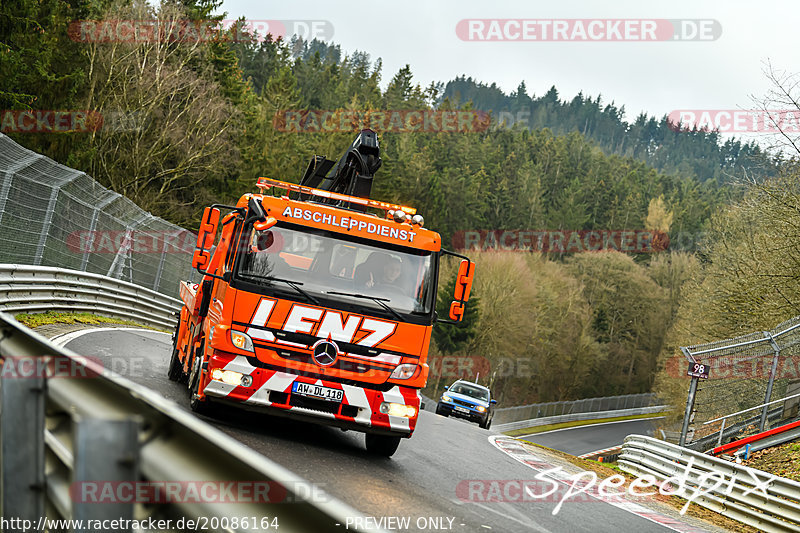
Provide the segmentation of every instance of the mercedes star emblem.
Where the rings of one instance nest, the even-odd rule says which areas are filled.
[[[330,341],[318,341],[313,347],[313,358],[317,364],[324,367],[332,365],[337,359],[339,352],[337,345]]]

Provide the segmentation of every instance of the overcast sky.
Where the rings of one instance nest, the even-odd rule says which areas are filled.
[[[341,45],[344,52],[360,50],[383,60],[382,87],[404,65],[409,63],[416,80],[424,86],[433,81],[447,81],[460,74],[497,85],[509,93],[524,79],[530,94],[542,95],[552,84],[557,86],[562,99],[572,97],[580,91],[625,105],[628,121],[641,111],[659,116],[677,109],[751,109],[750,95],[763,96],[769,86],[762,72],[766,59],[781,70],[800,71],[797,54],[800,43],[800,3],[795,1],[755,0],[672,0],[668,2],[646,2],[639,0],[559,0],[555,1],[463,0],[346,1],[342,0],[226,0],[222,7],[231,16],[259,20],[326,20],[333,26],[333,42]],[[622,19],[715,19],[722,27],[721,37],[713,41],[615,42],[481,42],[460,40],[455,28],[461,19]]]

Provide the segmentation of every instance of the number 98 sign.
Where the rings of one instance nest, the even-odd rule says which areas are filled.
[[[688,376],[706,379],[710,378],[709,377],[709,365],[698,363],[690,363],[687,374]]]

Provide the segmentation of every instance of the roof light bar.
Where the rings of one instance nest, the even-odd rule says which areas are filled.
[[[262,177],[260,177],[256,185],[259,189],[266,190],[272,187],[282,188],[291,191],[341,201],[352,203],[385,210],[400,210],[411,215],[416,214],[416,209],[411,207],[397,205],[375,200],[346,195],[339,193],[312,188]]]

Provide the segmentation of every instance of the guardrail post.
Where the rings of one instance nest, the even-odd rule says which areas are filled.
[[[45,385],[44,372],[40,372],[45,357],[7,357],[3,366],[3,377],[0,381],[0,487],[0,516],[6,519],[15,518],[32,521],[35,525],[44,514],[45,475],[44,470]]]
[[[780,353],[780,349],[772,336],[768,331],[763,333],[768,337],[774,352],[774,354],[769,376],[764,403],[768,404],[770,401]],[[765,428],[769,406],[764,404],[759,425],[759,432],[763,432]]]
[[[717,447],[721,446],[724,431],[727,419],[722,419],[721,424],[720,433],[717,442]]]
[[[74,482],[70,490],[74,520],[112,520],[117,519],[132,520],[134,516],[134,508],[137,482],[139,477],[139,437],[140,423],[138,419],[132,418],[117,420],[95,419],[79,419],[75,424],[74,450]],[[131,487],[122,490],[121,483],[130,483]],[[87,528],[79,531],[94,531],[95,528]],[[119,531],[130,531],[129,527]],[[107,501],[108,494],[111,500]]]
[[[692,377],[690,385],[684,417],[679,442],[679,446],[684,447],[686,443],[686,438],[692,411],[694,407],[695,399],[699,378],[697,377]]]

